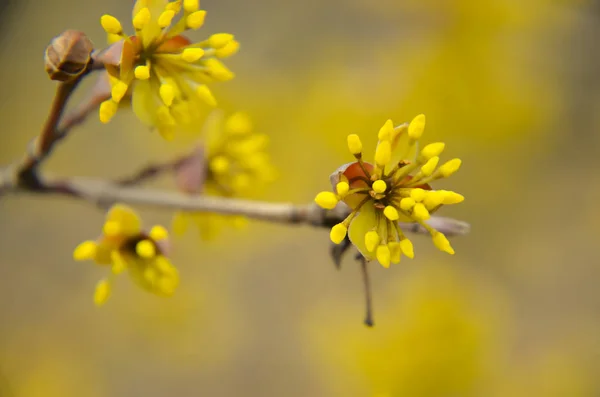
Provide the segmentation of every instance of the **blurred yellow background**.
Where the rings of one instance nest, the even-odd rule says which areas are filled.
[[[0,199],[0,397],[193,396],[486,396],[599,396],[600,332],[597,246],[599,183],[596,174],[600,141],[597,136],[600,56],[594,43],[600,38],[600,9],[597,2],[578,0],[485,0],[340,0],[292,2],[268,0],[204,0],[208,23],[194,38],[222,31],[234,33],[242,45],[240,53],[227,61],[238,77],[214,89],[227,111],[245,110],[254,118],[256,129],[271,136],[272,153],[282,177],[261,196],[267,200],[306,203],[328,186],[328,174],[349,159],[344,136],[358,132],[372,148],[378,128],[390,117],[398,124],[424,112],[428,118],[424,141],[445,140],[449,156],[463,158],[461,172],[437,186],[464,193],[466,202],[440,212],[472,223],[472,235],[454,240],[455,257],[436,251],[427,238],[416,238],[416,258],[386,270],[372,265],[376,328],[363,326],[363,295],[358,264],[347,258],[338,272],[328,258],[328,231],[253,223],[244,231],[227,230],[209,244],[191,233],[175,241],[174,263],[179,267],[183,283],[174,298],[163,299],[143,293],[122,276],[108,305],[99,309],[92,304],[93,287],[106,269],[72,261],[72,250],[81,240],[96,237],[104,214],[90,204],[57,197],[11,197]],[[0,80],[2,85],[0,163],[16,160],[43,123],[55,86],[44,74],[42,54],[51,38],[67,28],[84,30],[100,48],[106,39],[98,20],[106,12],[128,21],[131,1],[15,1],[2,15]],[[44,169],[57,174],[108,177],[123,176],[152,161],[167,159],[183,151],[182,143],[167,143],[143,127],[132,114],[122,113],[106,127],[92,117],[60,146]],[[147,224],[169,223],[171,213],[141,209]]]

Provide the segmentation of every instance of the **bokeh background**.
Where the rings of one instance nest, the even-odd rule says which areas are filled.
[[[183,276],[179,292],[169,300],[147,295],[121,276],[109,304],[98,310],[91,301],[94,286],[106,269],[72,261],[72,250],[80,241],[96,236],[104,215],[92,205],[63,198],[20,196],[0,199],[0,397],[193,396],[485,396],[600,396],[600,304],[598,246],[600,185],[598,181],[600,68],[600,2],[588,0],[382,0],[276,1],[204,0],[201,5],[208,10],[207,24],[195,38],[222,31],[233,32],[242,43],[242,51],[227,62],[238,76],[215,90],[226,110],[245,110],[253,117],[257,129],[268,134],[281,178],[260,195],[267,200],[306,203],[327,186],[328,173],[349,159],[344,141],[347,133],[360,133],[369,147],[374,147],[376,132],[388,117],[400,124],[421,112],[427,115],[426,141],[445,140],[449,156],[463,158],[463,170],[440,186],[464,193],[466,202],[441,213],[471,222],[472,234],[454,241],[457,255],[450,257],[434,249],[427,238],[416,238],[417,258],[386,270],[372,265],[376,327],[363,326],[363,296],[358,265],[348,257],[339,272],[328,258],[328,231],[251,222],[245,231],[226,229],[213,241],[203,242],[192,232],[175,241],[174,261]],[[43,51],[51,38],[66,28],[83,29],[99,47],[105,42],[98,18],[105,12],[129,20],[131,1],[19,0],[2,7],[0,45],[1,107],[0,164],[16,160],[43,123],[55,86],[43,73]],[[183,143],[166,143],[140,125],[131,114],[123,113],[105,127],[93,117],[64,142],[44,168],[54,173],[113,178],[151,162],[182,153]],[[141,210],[147,223],[170,223],[170,212]]]

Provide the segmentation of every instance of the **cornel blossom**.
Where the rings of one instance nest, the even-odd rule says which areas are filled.
[[[164,138],[171,139],[176,128],[190,126],[197,129],[199,116],[206,107],[215,107],[217,103],[207,84],[217,81],[229,81],[235,76],[220,60],[237,52],[239,44],[230,33],[215,33],[206,40],[193,43],[181,33],[198,29],[203,25],[206,11],[200,10],[198,0],[171,1],[157,0],[137,0],[134,6],[132,22],[136,34],[130,37],[124,33],[121,23],[114,16],[104,15],[100,20],[112,43],[103,58],[115,60],[105,64],[111,82],[111,98],[101,104],[99,112],[100,120],[105,123],[109,122],[116,113],[120,102],[130,95],[133,111],[142,122],[157,129]]]
[[[203,146],[179,168],[175,176],[178,188],[182,191],[192,195],[199,194],[210,196],[235,197],[248,197],[270,184],[278,176],[267,150],[269,142],[267,135],[255,131],[251,120],[244,112],[237,112],[225,117],[224,113],[216,110],[206,121],[203,133]],[[176,212],[173,221],[173,230],[175,234],[181,234],[185,232],[190,221],[198,226],[201,237],[208,240],[215,236],[222,225],[229,222],[235,227],[245,225],[246,218],[238,216],[225,216],[207,213],[194,213]]]
[[[463,196],[455,192],[443,190],[433,190],[429,184],[438,179],[448,177],[460,169],[461,159],[453,159],[438,167],[439,157],[445,147],[444,143],[431,143],[419,151],[417,147],[425,127],[425,115],[419,115],[410,122],[394,127],[392,120],[388,120],[378,133],[378,141],[373,164],[363,160],[361,139],[355,134],[349,135],[347,139],[349,150],[357,161],[342,166],[330,176],[334,192],[327,191],[319,193],[315,199],[316,203],[326,209],[333,209],[340,200],[347,204],[352,211],[346,219],[332,228],[330,234],[331,240],[337,244],[341,243],[347,236],[365,258],[370,260],[376,258],[381,265],[387,268],[392,263],[399,263],[402,255],[414,258],[413,244],[403,233],[399,226],[399,222],[416,222],[423,226],[431,235],[434,245],[439,249],[453,255],[454,251],[444,234],[436,230],[426,223],[432,213],[438,210],[441,206],[460,203],[464,200]]]
[[[98,283],[94,297],[94,302],[99,306],[105,303],[110,296],[112,282],[115,276],[127,270],[134,281],[145,290],[160,296],[169,296],[173,294],[179,283],[179,278],[177,270],[167,257],[168,241],[168,233],[166,229],[158,225],[151,228],[149,232],[144,232],[139,216],[129,207],[118,203],[108,211],[101,236],[97,241],[84,241],[75,248],[73,255],[74,259],[79,261],[94,260],[97,264],[111,266],[111,275]]]

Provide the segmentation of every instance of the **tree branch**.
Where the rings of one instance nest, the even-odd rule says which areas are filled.
[[[104,64],[93,56],[83,72],[72,81],[59,82],[48,116],[39,135],[31,141],[24,156],[20,161],[13,164],[5,171],[13,174],[0,176],[0,192],[9,184],[20,184],[34,188],[40,185],[37,169],[42,162],[51,154],[53,149],[58,142],[66,137],[70,129],[84,121],[87,116],[104,100],[108,97],[108,92],[101,92],[97,89],[72,112],[66,117],[62,117],[67,104],[72,94],[84,78],[92,71],[103,70]]]
[[[136,187],[99,179],[73,178],[74,179],[46,181],[40,179],[41,184],[33,189],[27,186],[14,186],[5,193],[20,194],[26,193],[60,195],[83,200],[102,206],[108,206],[116,202],[133,205],[150,207],[174,211],[202,212],[226,215],[237,215],[268,222],[288,224],[305,224],[317,227],[329,227],[342,221],[348,216],[350,209],[342,203],[332,210],[325,210],[313,203],[301,205],[289,203],[278,203],[201,195],[192,195],[171,191]],[[445,217],[432,216],[427,223],[448,236],[466,235],[471,228],[468,223]],[[404,231],[419,234],[429,234],[422,226],[407,223],[400,226]]]

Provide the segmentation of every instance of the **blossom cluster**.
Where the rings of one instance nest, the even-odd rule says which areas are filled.
[[[417,144],[423,133],[425,125],[425,115],[418,115],[410,122],[395,126],[390,119],[380,128],[373,163],[363,161],[363,144],[357,134],[347,136],[348,149],[356,160],[342,166],[330,176],[333,190],[319,193],[315,199],[316,203],[326,209],[333,209],[341,200],[351,208],[351,212],[346,219],[332,228],[330,234],[331,240],[337,244],[341,243],[347,236],[366,259],[377,259],[382,266],[389,267],[391,263],[399,263],[402,255],[414,258],[413,244],[400,229],[400,222],[418,223],[429,232],[436,247],[452,255],[454,251],[445,235],[426,224],[431,215],[443,206],[462,202],[465,198],[456,192],[444,190],[432,190],[430,182],[451,176],[460,168],[461,159],[455,158],[437,167],[446,144],[439,142],[429,144],[419,151]]]

